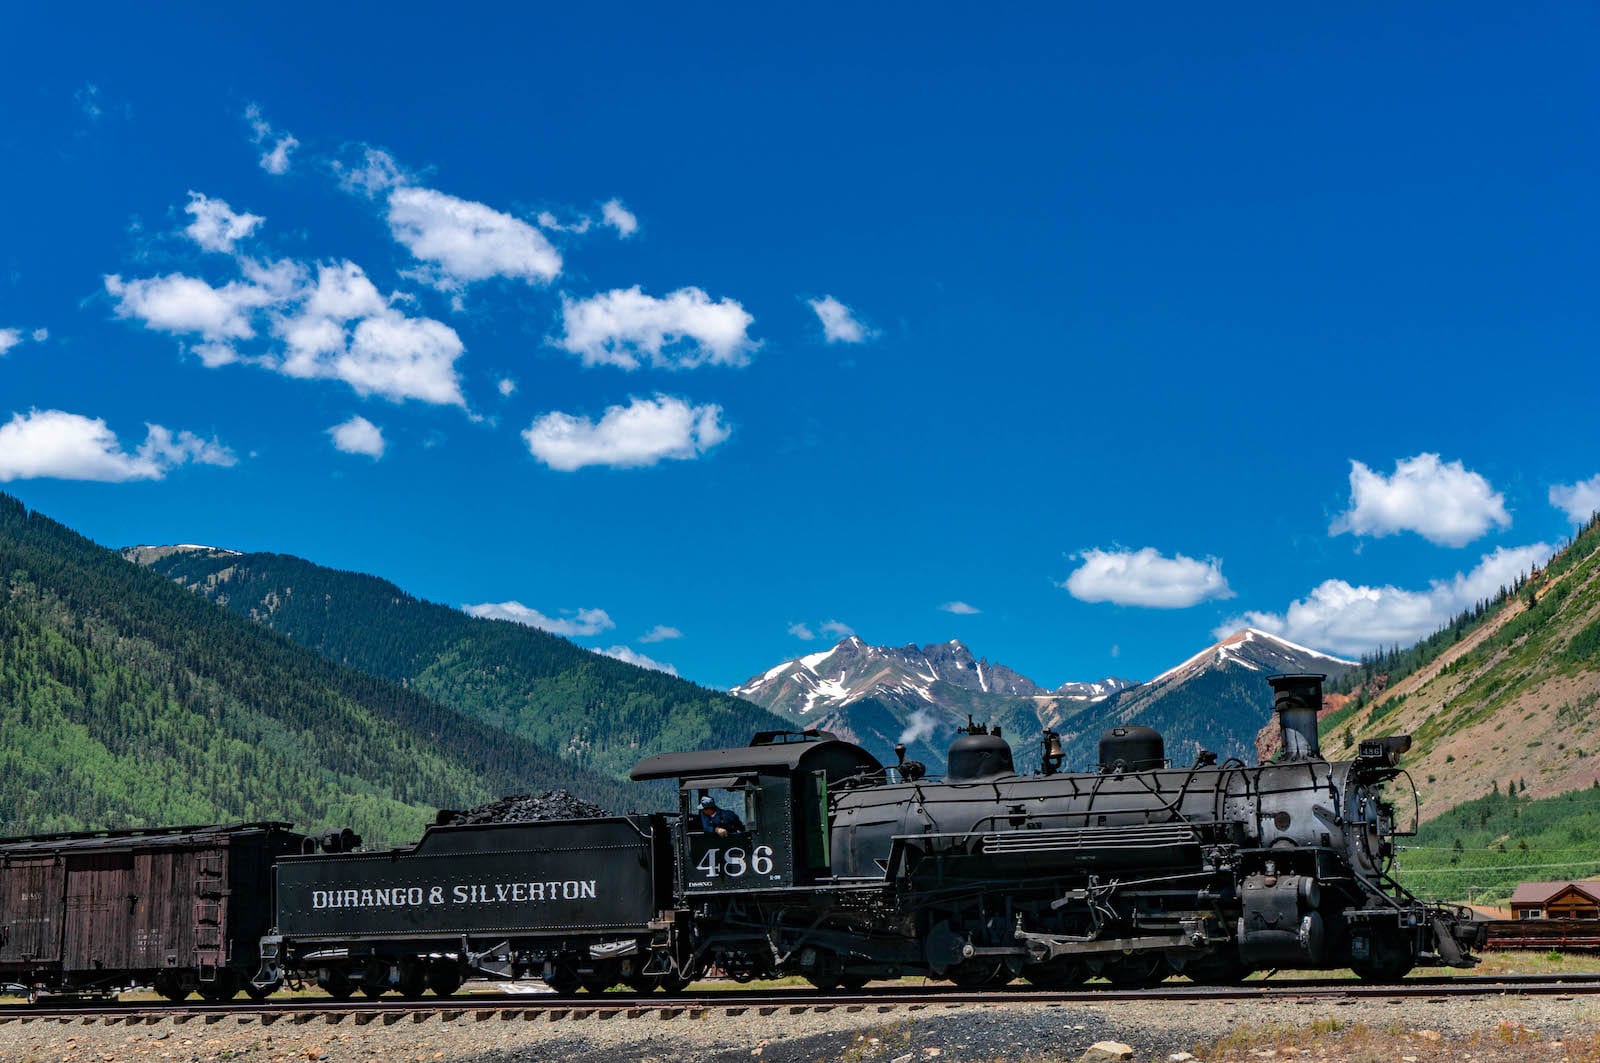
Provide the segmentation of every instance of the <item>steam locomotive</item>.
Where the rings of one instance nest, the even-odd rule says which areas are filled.
[[[946,775],[937,781],[913,760],[885,766],[863,748],[821,731],[761,733],[746,747],[654,755],[636,765],[633,779],[676,781],[677,812],[536,823],[434,825],[415,846],[361,853],[346,832],[309,840],[272,824],[0,842],[0,980],[55,991],[152,981],[175,1000],[195,988],[212,999],[265,994],[286,981],[314,980],[334,995],[452,993],[468,978],[541,978],[559,993],[679,986],[714,967],[738,980],[798,974],[820,988],[858,988],[870,979],[922,973],[972,987],[1004,985],[1019,976],[1040,987],[1067,987],[1101,975],[1117,986],[1149,986],[1176,972],[1202,982],[1235,982],[1257,968],[1345,968],[1369,980],[1396,980],[1416,965],[1472,966],[1483,935],[1466,910],[1421,902],[1391,877],[1398,815],[1383,786],[1406,775],[1397,762],[1410,744],[1404,735],[1363,741],[1353,761],[1327,761],[1317,745],[1321,675],[1272,676],[1284,753],[1255,767],[1203,753],[1189,767],[1169,766],[1160,735],[1147,727],[1113,727],[1100,741],[1098,771],[1063,772],[1060,738],[1043,733],[1038,770],[1020,774],[1001,734],[971,723],[951,745]],[[235,888],[191,899],[184,874],[147,874],[111,885],[95,880],[116,851],[150,863],[156,848],[230,879]],[[110,929],[73,929],[87,910],[72,897],[101,896],[131,888]],[[703,832],[695,810],[705,795],[741,814],[742,830]],[[226,870],[207,846],[242,853]]]

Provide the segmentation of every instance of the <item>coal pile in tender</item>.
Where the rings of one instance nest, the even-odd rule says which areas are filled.
[[[465,825],[489,823],[513,823],[606,817],[613,814],[601,807],[577,797],[563,788],[536,795],[513,795],[464,811],[440,811],[435,821],[440,825]]]

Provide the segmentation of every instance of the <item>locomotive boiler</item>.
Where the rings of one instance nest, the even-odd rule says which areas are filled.
[[[1123,986],[1151,985],[1175,971],[1208,983],[1236,981],[1257,968],[1350,968],[1365,979],[1394,980],[1417,965],[1471,966],[1481,932],[1461,909],[1422,903],[1390,876],[1398,824],[1384,785],[1405,776],[1398,763],[1410,740],[1400,735],[1362,742],[1354,760],[1330,761],[1321,754],[1317,733],[1322,675],[1271,677],[1284,751],[1273,763],[1249,765],[1203,753],[1187,767],[1168,764],[1160,734],[1140,726],[1115,727],[1104,735],[1095,772],[1061,772],[1060,743],[1046,731],[1037,772],[1020,774],[1005,739],[974,724],[951,745],[946,777],[934,782],[914,762],[884,767],[862,749],[822,733],[759,736],[753,747],[651,757],[634,768],[635,779],[679,779],[678,890],[693,927],[692,966],[716,965],[739,978],[796,972],[827,988],[907,973],[927,973],[968,985],[1001,985],[1019,975],[1038,985],[1067,986],[1100,974]],[[699,833],[691,806],[707,792],[744,811],[747,830],[735,838]]]

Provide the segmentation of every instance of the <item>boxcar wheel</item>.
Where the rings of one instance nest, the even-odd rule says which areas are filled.
[[[215,978],[209,982],[200,982],[199,993],[204,1000],[214,1003],[222,1003],[233,999],[239,991],[239,981],[231,970],[224,969],[218,971]]]
[[[157,974],[154,981],[154,989],[162,997],[174,1003],[178,1003],[186,999],[189,994],[189,989],[184,986],[182,979],[175,974],[164,971]]]

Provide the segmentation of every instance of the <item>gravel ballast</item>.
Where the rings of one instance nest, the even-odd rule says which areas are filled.
[[[1600,1002],[1578,996],[1434,1001],[1113,1002],[1090,1004],[935,1005],[919,1010],[845,1010],[728,1014],[720,1009],[668,1019],[652,1016],[547,1020],[477,1018],[470,1009],[455,1019],[356,1025],[349,1016],[338,1024],[277,1022],[269,1026],[231,1016],[217,1023],[160,1021],[137,1026],[41,1022],[0,1024],[0,1058],[11,1060],[172,1061],[190,1063],[230,1060],[329,1063],[469,1061],[473,1063],[611,1063],[618,1060],[765,1063],[848,1060],[858,1063],[994,1063],[998,1061],[1077,1060],[1095,1041],[1125,1041],[1141,1063],[1191,1052],[1218,1059],[1218,1042],[1233,1036],[1220,1059],[1473,1060],[1496,1063],[1587,1059],[1600,1043]]]

